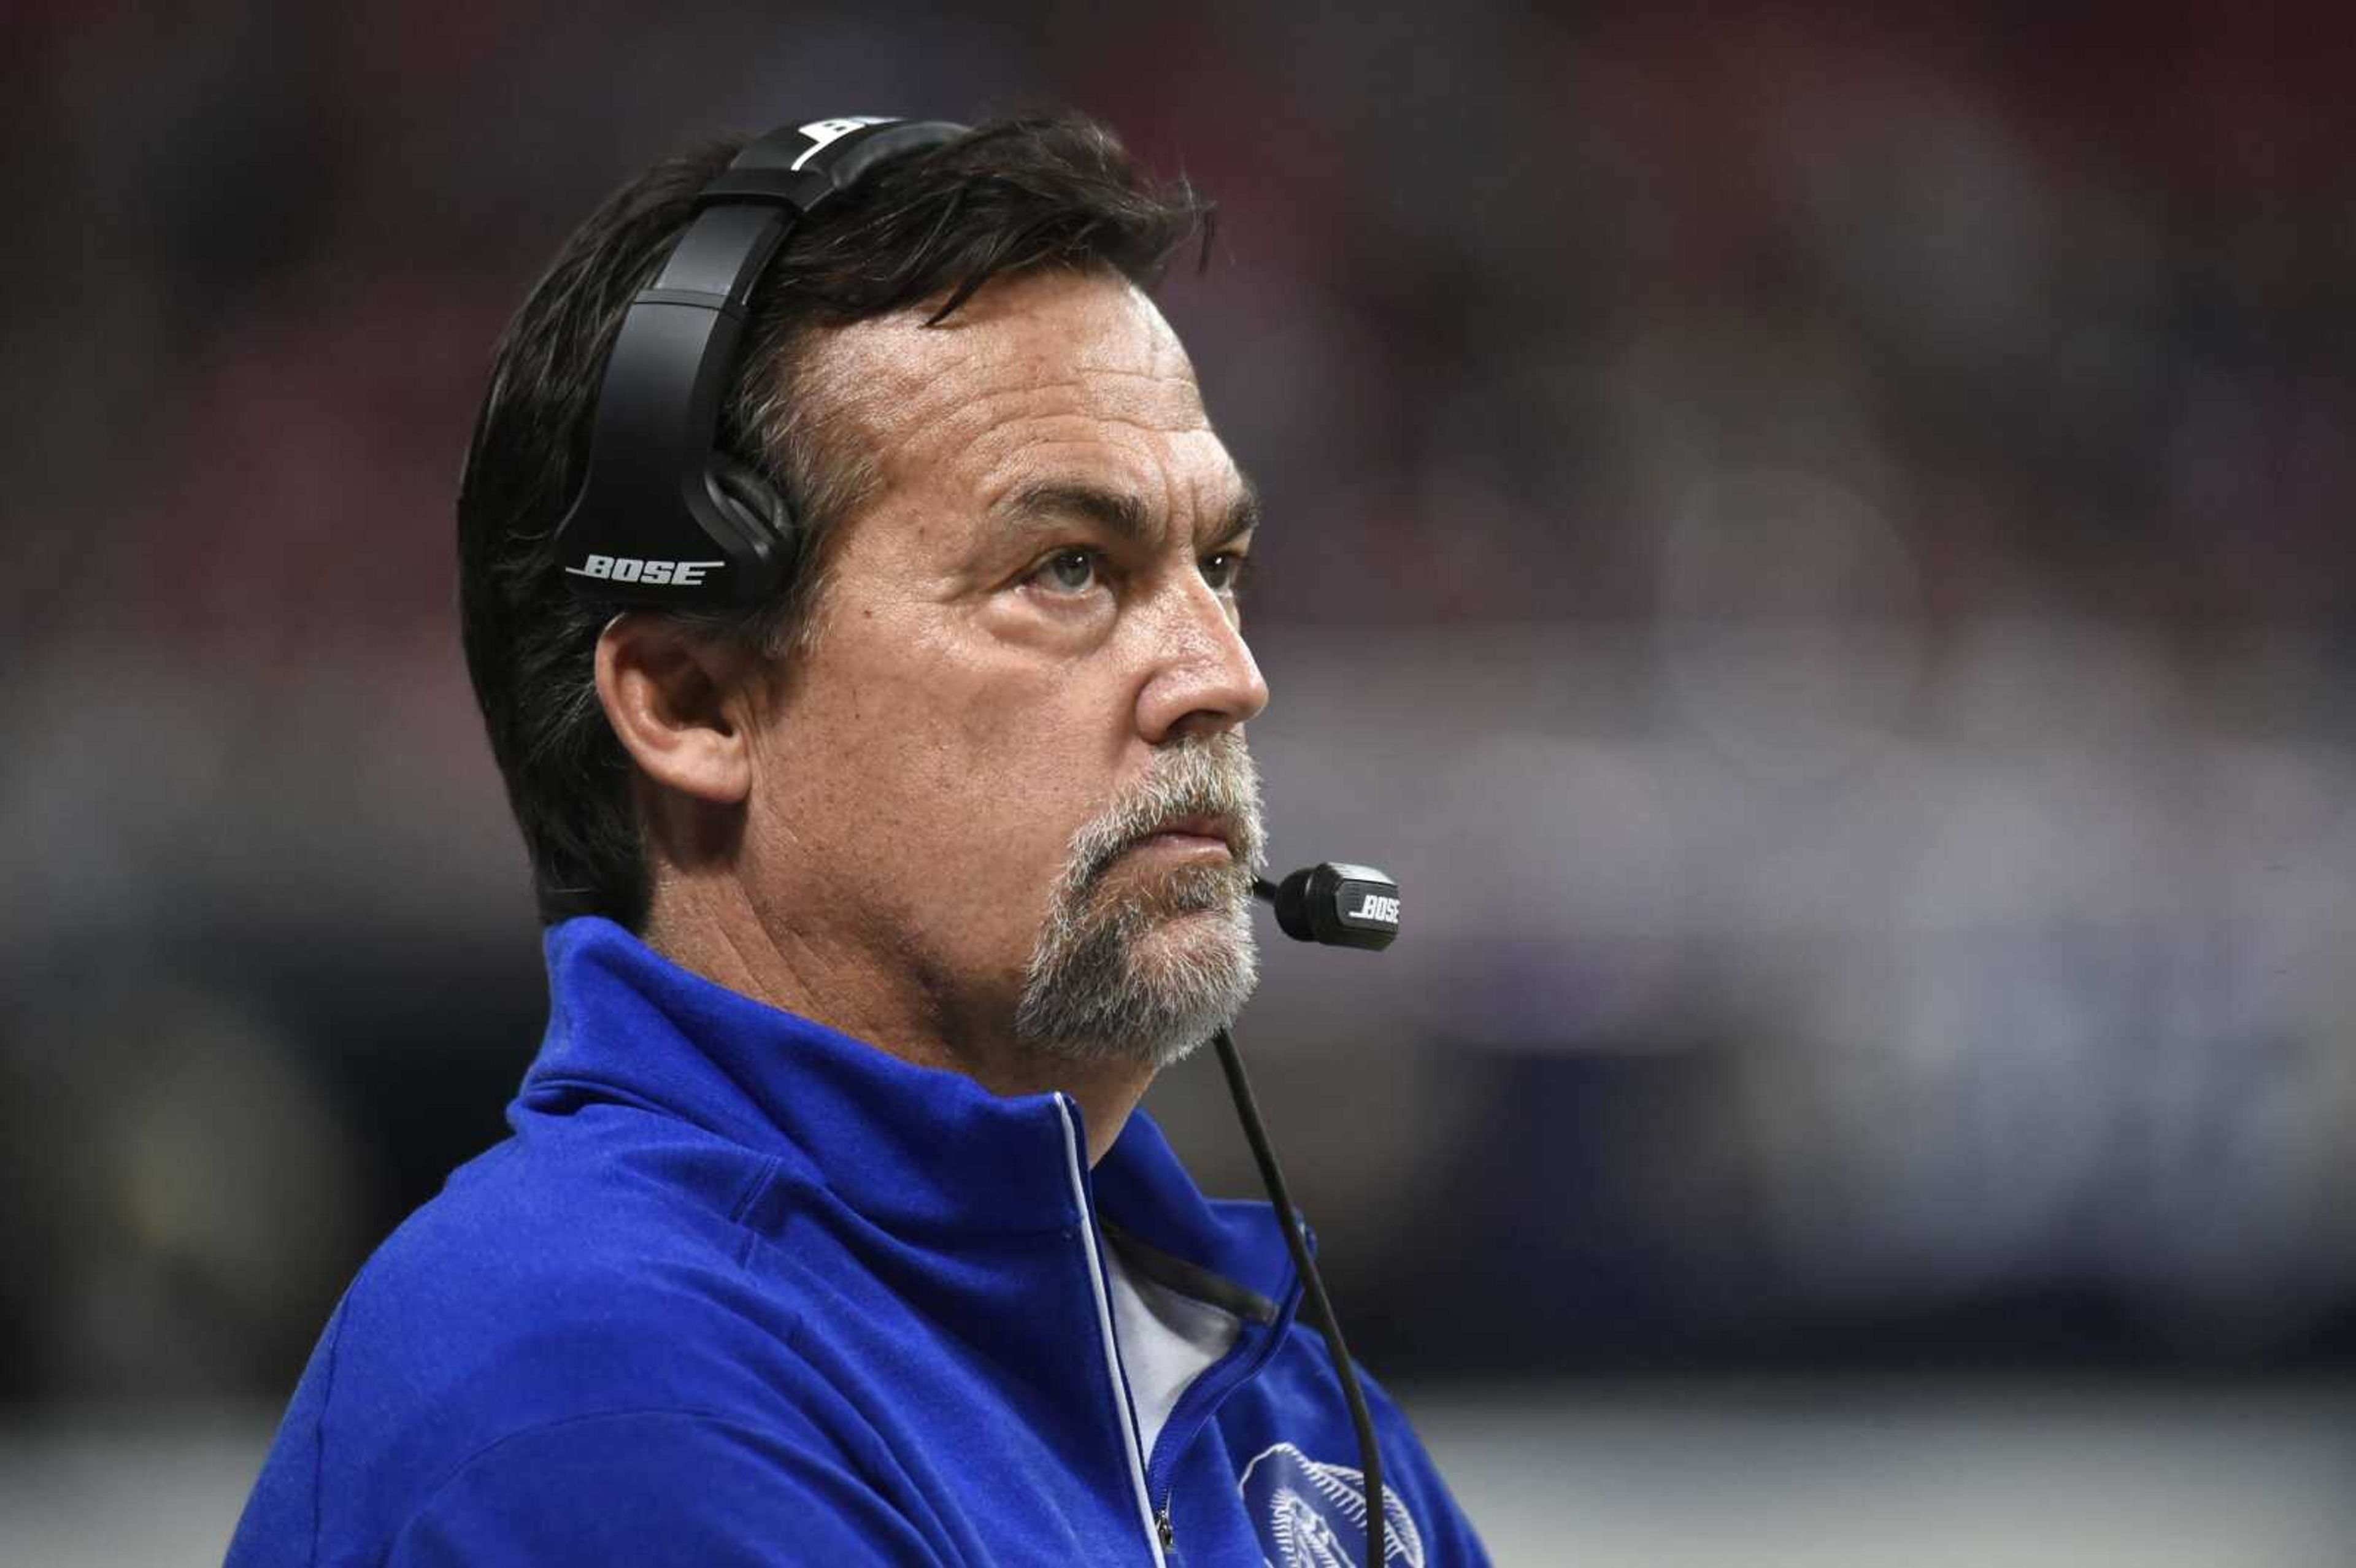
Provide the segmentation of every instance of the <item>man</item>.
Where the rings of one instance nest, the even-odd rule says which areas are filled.
[[[780,493],[793,570],[766,603],[664,612],[600,598],[620,556],[567,556],[563,525],[582,484],[600,373],[624,321],[734,149],[668,163],[616,197],[573,237],[501,342],[459,502],[467,658],[550,923],[551,1027],[509,1117],[515,1136],[466,1168],[379,1251],[336,1310],[230,1549],[231,1563],[1320,1563],[1355,1561],[1367,1506],[1333,1360],[1294,1317],[1301,1288],[1267,1207],[1206,1201],[1136,1104],[1155,1073],[1232,1019],[1256,978],[1248,900],[1262,837],[1244,729],[1269,694],[1240,633],[1237,596],[1258,523],[1251,491],[1208,425],[1186,356],[1143,291],[1206,216],[1190,192],[1149,187],[1102,128],[1076,117],[1002,122],[882,161],[800,224],[762,273],[719,428],[727,488]],[[1396,1409],[1371,1389],[1385,1463],[1386,1558],[1412,1564],[1481,1562],[1479,1543]],[[851,120],[802,126],[814,155]]]

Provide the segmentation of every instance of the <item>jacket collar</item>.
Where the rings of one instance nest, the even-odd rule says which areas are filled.
[[[1070,1162],[1065,1115],[1079,1148],[1086,1148],[1078,1105],[1058,1093],[999,1098],[962,1074],[914,1066],[857,1039],[738,994],[671,963],[613,922],[590,916],[561,923],[544,934],[552,1003],[548,1034],[509,1114],[519,1132],[532,1115],[561,1115],[595,1104],[626,1104],[678,1119],[798,1168],[870,1221],[913,1238],[956,1232],[1061,1230],[1072,1223]],[[1162,1252],[1279,1302],[1290,1296],[1295,1274],[1267,1204],[1205,1200],[1151,1117],[1140,1108],[1090,1177],[1099,1211],[1120,1228]]]

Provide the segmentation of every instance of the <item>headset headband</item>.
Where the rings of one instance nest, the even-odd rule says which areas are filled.
[[[559,562],[575,590],[602,601],[684,607],[758,602],[780,587],[795,563],[794,518],[766,480],[717,451],[721,405],[732,376],[750,299],[766,266],[792,229],[887,157],[947,143],[968,130],[960,124],[860,116],[829,119],[779,128],[750,143],[695,198],[696,212],[655,279],[629,305],[603,374],[583,489],[556,531]]]

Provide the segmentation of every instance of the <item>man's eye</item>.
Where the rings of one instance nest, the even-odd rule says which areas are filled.
[[[1240,589],[1247,575],[1248,557],[1238,551],[1220,551],[1204,560],[1201,570],[1207,583],[1216,592],[1234,592]]]
[[[1097,551],[1075,549],[1058,552],[1044,562],[1034,573],[1033,580],[1058,592],[1078,594],[1095,587],[1100,576],[1100,558]]]

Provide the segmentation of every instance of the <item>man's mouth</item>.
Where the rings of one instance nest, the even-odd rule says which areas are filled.
[[[1125,853],[1166,861],[1212,861],[1233,860],[1235,854],[1233,826],[1226,818],[1213,815],[1196,815],[1170,819],[1153,832],[1136,840]]]
[[[1142,841],[1148,843],[1157,840],[1196,841],[1215,844],[1232,854],[1234,850],[1232,827],[1224,817],[1202,815],[1176,818],[1166,823]]]

